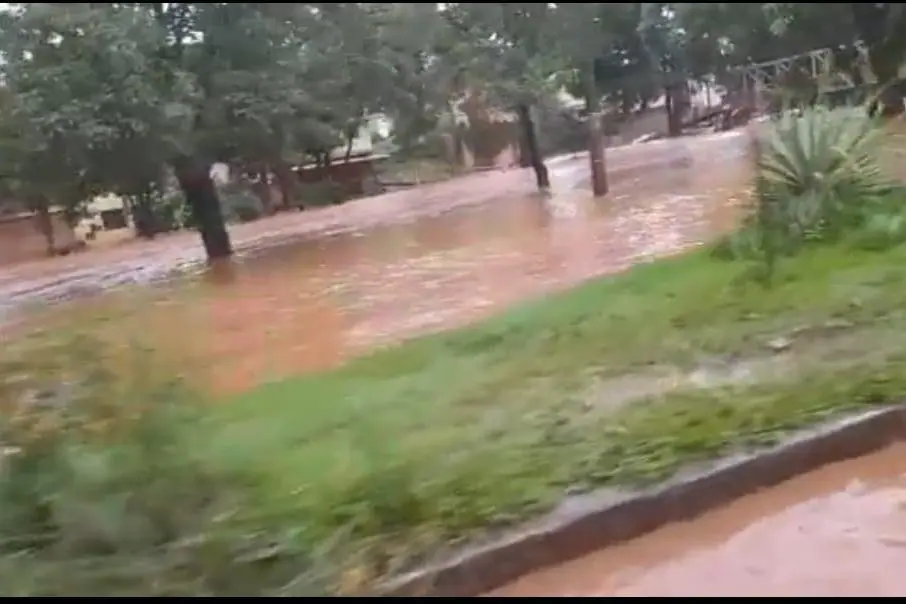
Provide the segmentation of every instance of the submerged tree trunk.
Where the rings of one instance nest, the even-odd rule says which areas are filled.
[[[226,227],[218,194],[210,175],[210,165],[195,158],[181,158],[173,162],[175,175],[190,207],[193,219],[202,239],[206,254],[209,260],[228,258],[233,252],[231,242]]]
[[[528,158],[530,164],[535,173],[537,187],[540,192],[548,192],[551,188],[548,170],[541,156],[537,140],[534,124],[531,116],[530,107],[526,104],[521,104],[517,106],[517,111],[525,142],[525,148]]]
[[[262,164],[257,167],[257,179],[252,189],[258,197],[262,205],[265,215],[271,215],[276,214],[276,209],[273,198],[270,182],[270,167],[266,164]]]
[[[876,73],[880,87],[877,94],[869,105],[869,114],[873,116],[880,111],[884,117],[894,117],[903,114],[905,110],[903,92],[898,77],[899,66],[894,67],[889,65],[884,61],[872,61],[872,70]]]
[[[133,198],[132,208],[136,234],[140,237],[147,239],[152,239],[155,237],[157,230],[154,218],[151,195],[149,191],[144,191]]]
[[[298,176],[287,162],[281,159],[273,163],[273,170],[282,198],[282,204],[284,208],[290,208],[298,206],[300,210],[304,209],[304,203],[296,203],[296,196]]]
[[[591,173],[591,179],[593,194],[596,197],[604,197],[609,191],[606,169],[604,144],[601,126],[601,116],[595,112],[588,115],[589,143],[589,154]]]
[[[348,164],[351,158],[354,140],[354,135],[347,135],[347,142],[346,149],[344,155],[344,164]]]
[[[592,188],[594,197],[604,197],[608,192],[609,188],[607,179],[603,135],[601,128],[601,119],[598,113],[599,103],[599,97],[594,76],[594,66],[592,63],[586,71],[584,82],[588,132],[588,143]]]
[[[665,107],[667,115],[668,136],[673,137],[679,137],[682,133],[682,118],[680,108],[681,103],[674,85],[668,85],[665,89]]]
[[[56,246],[54,230],[47,200],[43,198],[35,201],[36,216],[39,230],[45,238],[47,256],[52,256],[56,254]]]
[[[880,87],[878,96],[874,98],[869,107],[869,114],[875,115],[883,103],[884,115],[898,115],[904,113],[903,93],[898,84],[898,73],[906,51],[906,40],[901,34],[905,19],[902,7],[895,3],[850,3],[854,23],[862,41],[867,45],[870,65]]]

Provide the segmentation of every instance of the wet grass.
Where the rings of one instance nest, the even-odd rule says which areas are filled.
[[[906,391],[906,347],[879,342],[878,350],[845,363],[811,363],[755,386],[675,390],[624,405],[599,404],[606,391],[589,401],[588,387],[609,376],[643,374],[654,365],[692,368],[704,360],[770,354],[770,341],[781,336],[816,347],[840,325],[864,341],[880,331],[906,335],[906,245],[873,252],[847,242],[808,250],[781,263],[769,289],[753,279],[749,266],[717,260],[707,249],[645,266],[526,304],[471,327],[399,344],[327,373],[285,379],[230,398],[212,396],[170,378],[196,368],[180,366],[186,351],[158,347],[164,341],[192,349],[185,326],[204,321],[209,308],[165,305],[150,315],[141,311],[142,296],[123,295],[99,318],[93,309],[74,307],[53,319],[48,330],[28,341],[9,331],[0,358],[0,595],[8,596],[230,596],[350,594],[370,592],[378,580],[469,540],[478,540],[549,509],[568,494],[605,486],[630,487],[662,480],[688,464],[776,442],[792,430],[849,411],[899,402]],[[78,387],[41,393],[61,381]]]
[[[568,492],[611,484],[634,484],[662,479],[686,463],[714,457],[726,451],[774,442],[786,431],[846,410],[896,401],[906,390],[906,358],[893,349],[889,355],[854,361],[848,369],[811,367],[809,374],[755,387],[675,391],[606,413],[588,405],[581,395],[591,376],[625,374],[653,364],[674,363],[690,367],[702,358],[766,351],[766,341],[804,326],[816,327],[808,337],[821,337],[821,327],[832,318],[854,329],[867,325],[906,332],[905,246],[874,253],[843,244],[809,251],[782,263],[770,290],[748,278],[744,266],[717,261],[705,251],[655,263],[522,306],[470,328],[411,341],[355,361],[334,372],[285,380],[258,388],[217,409],[219,455],[258,472],[261,504],[280,521],[302,523],[315,541],[340,540],[356,553],[344,557],[349,589],[401,568],[424,554],[546,510]]]
[[[757,386],[673,391],[612,409],[587,402],[588,383],[598,377],[631,374],[664,363],[690,368],[704,358],[769,354],[766,344],[775,337],[820,338],[830,319],[856,333],[906,332],[906,245],[875,253],[844,243],[811,250],[781,263],[771,289],[751,279],[747,265],[720,261],[706,250],[647,265],[524,305],[471,327],[407,342],[352,362],[335,371],[273,382],[237,397],[212,399],[187,389],[178,395],[194,412],[175,419],[191,442],[169,447],[166,459],[155,448],[127,448],[100,465],[90,441],[106,419],[89,412],[85,439],[66,426],[60,443],[63,483],[39,481],[41,499],[76,501],[78,516],[63,516],[70,533],[52,552],[2,555],[4,544],[23,537],[7,524],[0,530],[0,593],[23,595],[98,594],[111,595],[310,595],[324,590],[347,593],[368,592],[374,582],[451,547],[544,512],[569,493],[605,486],[630,486],[661,480],[685,465],[729,452],[773,443],[789,431],[843,412],[896,402],[906,390],[906,348],[885,346],[882,353],[827,367],[817,363]],[[105,361],[103,388],[92,400],[103,412],[110,399],[155,410],[160,383],[142,378],[159,361],[145,354],[131,357],[120,340],[116,347],[67,352],[67,368],[86,368],[98,353]],[[145,489],[156,504],[149,510],[123,504]],[[121,319],[108,317],[103,324],[77,328],[106,336]],[[0,508],[7,508],[12,491],[0,489]],[[146,536],[148,518],[163,533]],[[161,360],[171,376],[175,356]],[[97,530],[108,548],[97,554]]]

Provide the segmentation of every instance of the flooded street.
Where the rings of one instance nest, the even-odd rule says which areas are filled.
[[[630,146],[608,150],[611,195],[596,202],[589,195],[587,158],[562,157],[549,162],[556,195],[544,200],[532,192],[533,178],[529,170],[484,173],[319,210],[276,216],[232,229],[238,252],[236,262],[190,280],[192,288],[160,290],[140,321],[144,330],[151,324],[163,337],[178,338],[179,346],[206,367],[215,367],[215,381],[224,388],[243,388],[271,377],[332,367],[350,355],[401,338],[459,325],[521,300],[693,246],[731,227],[739,213],[734,201],[747,180],[746,133],[732,132]],[[8,310],[27,303],[80,298],[98,306],[111,295],[98,296],[122,284],[167,281],[175,270],[200,266],[201,252],[195,233],[182,233],[152,241],[7,269],[0,276],[0,299]]]
[[[899,574],[906,563],[906,444],[898,444],[879,453],[831,465],[733,503],[693,521],[669,526],[621,546],[615,546],[562,566],[538,572],[496,592],[491,596],[632,597],[781,597],[889,597],[906,595],[906,582]]]

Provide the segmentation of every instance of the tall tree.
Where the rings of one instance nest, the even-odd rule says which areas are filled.
[[[564,67],[561,56],[553,52],[556,48],[548,23],[555,6],[548,3],[457,3],[445,5],[443,13],[453,28],[470,47],[470,53],[459,58],[468,61],[468,69],[464,70],[467,82],[482,89],[497,103],[514,107],[523,133],[525,158],[535,173],[538,190],[545,191],[550,190],[550,177],[539,147],[531,108],[544,92],[551,90],[556,83],[550,78]]]
[[[592,189],[595,197],[606,195],[608,190],[603,134],[600,115],[603,87],[597,76],[604,63],[626,64],[625,57],[619,50],[620,25],[632,24],[633,30],[638,18],[637,6],[630,3],[559,4],[548,24],[554,29],[553,36],[557,49],[571,69],[571,89],[584,100],[588,131],[588,144]]]
[[[904,92],[898,85],[898,74],[906,59],[906,6],[900,3],[849,3],[854,25],[861,40],[867,47],[872,70],[882,88],[881,99],[884,103],[886,113],[897,114],[904,112],[903,98]]]

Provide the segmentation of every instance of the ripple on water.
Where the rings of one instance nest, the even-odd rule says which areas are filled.
[[[698,141],[667,141],[646,149],[645,145],[608,151],[612,195],[598,201],[577,190],[547,199],[528,194],[532,181],[525,171],[482,174],[431,187],[408,190],[308,213],[281,215],[258,222],[272,229],[238,242],[239,259],[229,274],[211,276],[183,302],[168,309],[171,314],[200,309],[185,325],[185,337],[197,343],[199,355],[228,376],[241,373],[232,369],[236,363],[259,368],[279,357],[281,372],[319,370],[373,345],[434,330],[456,326],[529,297],[559,289],[591,277],[625,269],[633,263],[684,250],[732,226],[738,210],[723,191],[740,188],[748,173],[744,163],[722,152],[730,138]],[[0,280],[0,304],[19,304],[31,300],[95,296],[115,286],[172,281],[171,269],[178,267],[191,274],[199,268],[197,240],[179,235],[160,242],[154,250],[125,261],[76,270],[40,282]],[[552,163],[552,178],[569,180],[587,169],[587,160]],[[292,243],[263,246],[266,240]],[[265,228],[255,223],[237,229]],[[257,370],[242,373],[252,381]],[[725,164],[715,170],[716,157]]]

